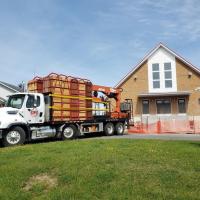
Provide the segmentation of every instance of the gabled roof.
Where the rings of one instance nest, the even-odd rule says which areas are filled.
[[[0,80],[0,85],[1,85],[13,91],[14,92],[22,92],[22,89],[14,85],[1,81]]]
[[[182,57],[162,43],[159,43],[157,46],[148,53],[147,54],[127,75],[126,73],[125,77],[122,79],[121,79],[115,87],[117,88],[121,86],[130,76],[150,58],[158,49],[162,47],[163,48],[168,52],[170,53],[181,61],[189,67],[195,71],[200,74],[200,69],[196,67]]]

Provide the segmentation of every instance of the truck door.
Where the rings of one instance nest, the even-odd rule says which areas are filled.
[[[36,95],[29,94],[28,96],[27,94],[27,97],[25,105],[24,114],[23,112],[24,117],[28,123],[32,124],[33,123],[40,123],[44,122],[44,116],[43,107],[42,105],[40,96]]]
[[[32,113],[34,106],[34,95],[29,95],[31,94],[27,95],[24,103],[24,108],[22,112],[22,114],[27,122],[30,123],[35,123],[35,117],[33,117]]]

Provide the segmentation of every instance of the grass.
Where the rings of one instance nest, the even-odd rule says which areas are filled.
[[[0,148],[0,199],[4,200],[21,199],[19,200],[32,199],[53,199],[57,200],[64,199],[123,199],[178,199],[182,200],[187,199],[200,199],[200,143],[196,142],[176,141],[142,140],[130,140],[126,139],[106,140],[97,140],[77,140],[73,141],[30,144],[23,146],[11,148]],[[48,185],[52,180],[56,180],[50,188]],[[46,177],[43,182],[41,177]],[[48,184],[48,178],[50,179]]]

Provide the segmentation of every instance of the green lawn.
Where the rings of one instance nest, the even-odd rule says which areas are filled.
[[[193,199],[200,199],[200,143],[196,142],[167,141],[151,140],[130,140],[126,139],[98,140],[80,140],[60,142],[55,142],[31,144],[13,148],[0,148],[0,200],[17,199],[21,200],[26,199],[89,199],[123,199],[165,199],[169,200],[174,199],[186,200]]]

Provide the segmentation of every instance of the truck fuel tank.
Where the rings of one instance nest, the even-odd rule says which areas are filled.
[[[50,137],[54,137],[56,134],[56,129],[54,128],[49,127],[51,126],[45,126],[43,127],[32,127],[31,129],[32,135],[32,139],[38,139]]]

